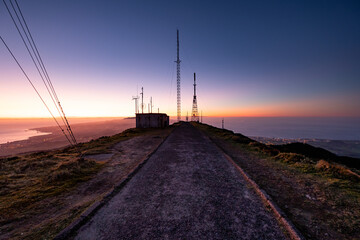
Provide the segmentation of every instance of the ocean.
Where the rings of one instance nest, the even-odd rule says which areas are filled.
[[[282,144],[295,141],[306,142],[314,146],[322,147],[337,154],[360,158],[360,118],[354,118],[324,117],[320,118],[310,117],[228,117],[224,119],[224,128],[225,128],[252,138],[261,142],[271,144]],[[0,119],[0,144],[21,140],[25,140],[33,136],[50,134],[36,131],[31,129],[42,127],[55,126],[54,119]],[[74,118],[69,120],[71,124],[91,122],[98,122],[106,120],[117,119],[115,118]],[[221,128],[222,126],[222,118],[218,117],[203,117],[203,122]],[[175,122],[176,118],[171,116],[171,123]]]
[[[47,119],[29,120],[31,119],[0,119],[0,144],[2,144],[15,141],[24,140],[25,140],[33,136],[45,135],[50,133],[47,133],[39,132],[35,130],[30,130],[33,128],[41,127],[46,126],[53,125],[53,123]]]
[[[247,136],[273,138],[296,139],[316,139],[339,140],[355,140],[360,141],[360,118],[344,117],[226,117],[224,120],[224,128],[240,133]],[[55,126],[54,119],[0,119],[0,144],[18,140],[23,140],[35,135],[44,134],[30,129],[49,126]],[[221,128],[222,126],[222,117],[203,117],[203,122]],[[72,123],[81,123],[106,120],[102,118],[90,119],[92,118],[80,118],[78,119],[70,119]],[[171,122],[174,122],[175,118],[171,118]]]
[[[240,133],[246,136],[292,139],[316,139],[339,140],[353,140],[360,141],[360,118],[350,117],[229,117],[224,119],[224,128],[231,130],[237,133]],[[203,122],[220,128],[222,127],[222,118],[218,117],[203,117]]]
[[[54,126],[56,126],[55,120],[48,118],[38,118],[36,119],[0,119],[0,144],[2,144],[15,141],[24,140],[34,136],[46,135],[51,133],[46,133],[33,130],[35,128]],[[117,119],[123,119],[121,118],[70,118],[69,121],[72,124],[92,122],[97,122],[106,120]],[[61,123],[60,119],[57,120]]]

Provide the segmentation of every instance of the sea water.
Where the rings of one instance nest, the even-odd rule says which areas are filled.
[[[0,119],[0,144],[2,144],[15,141],[26,140],[31,137],[50,134],[51,133],[41,132],[33,129],[35,128],[48,127],[52,126],[56,126],[54,119],[48,118],[36,118],[34,119]],[[115,119],[113,118],[72,118],[68,121],[75,124],[78,123],[94,122]],[[60,124],[62,119],[57,119]]]
[[[51,123],[50,121],[40,120],[31,120],[25,119],[27,120],[17,119],[0,119],[0,144],[2,144],[15,141],[25,140],[31,137],[36,136],[49,134],[50,133],[45,133],[34,130],[31,128],[34,128],[46,126]]]
[[[0,144],[2,144],[16,141],[25,140],[34,136],[47,135],[51,133],[38,132],[40,131],[25,129],[18,129],[14,128],[16,129],[12,129],[0,132]]]
[[[240,133],[247,136],[292,139],[317,139],[340,140],[360,140],[360,118],[352,117],[224,117],[224,128],[231,130],[237,133]],[[222,127],[222,117],[203,117],[203,122],[220,128]]]
[[[292,117],[224,117],[224,128],[240,133],[247,136],[273,138],[296,139],[317,139],[340,140],[355,140],[360,141],[360,118],[350,117]],[[48,134],[36,131],[31,129],[35,128],[55,125],[53,119],[13,120],[6,120],[0,119],[0,144],[15,141],[27,139],[32,136]],[[203,122],[221,128],[222,126],[222,117],[203,117]],[[95,121],[95,119],[87,120],[89,119],[82,120],[73,120],[75,123]],[[175,119],[171,118],[172,123]]]

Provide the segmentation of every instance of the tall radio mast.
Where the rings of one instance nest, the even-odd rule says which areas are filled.
[[[180,61],[181,63],[179,56],[179,30],[177,30],[177,60],[175,61],[177,64],[177,120],[180,121],[181,119],[181,100],[180,83]]]
[[[198,108],[197,105],[196,88],[196,73],[194,73],[194,92],[193,101],[192,110],[191,121],[194,121],[199,122]]]

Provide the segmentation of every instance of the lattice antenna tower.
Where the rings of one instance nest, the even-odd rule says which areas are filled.
[[[180,61],[181,63],[179,56],[179,30],[177,30],[177,60],[175,61],[177,64],[177,120],[180,121],[181,119],[181,99],[180,82]]]
[[[194,121],[199,122],[198,108],[197,105],[196,88],[196,73],[194,73],[194,90],[193,103],[192,108],[191,121]]]

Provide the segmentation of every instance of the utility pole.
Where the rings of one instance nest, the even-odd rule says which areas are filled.
[[[203,123],[203,114],[201,109],[201,123]]]
[[[222,120],[222,129],[224,129],[224,117]]]
[[[188,121],[188,112],[187,110],[186,121],[187,123]]]
[[[152,96],[150,99],[150,113],[152,113],[153,104],[152,103]]]
[[[143,91],[143,87],[141,88],[142,90],[141,94],[142,100],[142,105],[141,103],[142,111],[142,115],[144,112],[144,107],[143,98],[144,92]]]
[[[135,96],[134,97],[133,95],[132,100],[135,100],[135,116],[138,112],[139,114],[139,109],[138,104],[139,96],[137,95]]]
[[[181,63],[179,56],[179,30],[177,30],[177,60],[175,61],[177,64],[177,120],[180,121],[181,119],[181,100],[180,83],[180,61]]]

